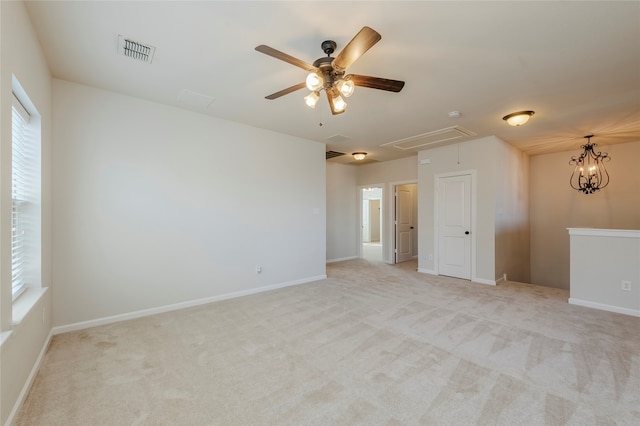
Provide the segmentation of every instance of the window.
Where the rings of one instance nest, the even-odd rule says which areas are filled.
[[[30,111],[36,111],[22,90],[17,91],[22,93],[17,96],[14,89],[14,95],[12,101],[12,205],[11,228],[12,294],[14,301],[28,286],[40,286],[40,172],[40,154],[39,117],[35,114],[30,114],[24,105],[28,105]]]

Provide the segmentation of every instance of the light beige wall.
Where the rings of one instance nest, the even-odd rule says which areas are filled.
[[[41,282],[43,286],[51,286],[51,160],[52,156],[51,77],[42,51],[22,2],[0,1],[0,164],[0,236],[0,302],[0,319],[4,340],[0,349],[0,377],[1,385],[0,424],[5,424],[26,390],[40,354],[45,348],[51,328],[51,291],[46,291],[19,324],[12,325],[11,277],[10,255],[11,227],[11,112],[12,73],[18,79],[41,116],[41,145],[42,170],[41,197]]]
[[[357,257],[358,253],[357,248],[357,209],[356,166],[342,164],[326,161],[327,190],[327,261],[343,260]]]
[[[326,188],[324,144],[289,136],[143,100],[56,79],[54,83],[55,128],[54,185],[54,229],[57,237],[54,242],[54,325],[67,330],[172,306],[184,306],[199,300],[209,300],[239,293],[243,294],[324,277],[326,261]]]
[[[413,181],[417,179],[417,156],[412,156],[394,160],[357,166],[357,186],[377,184],[389,182]]]
[[[601,309],[640,317],[640,231],[587,229],[583,228],[571,228],[569,232],[570,236],[570,296],[569,303]],[[588,262],[594,252],[599,254],[597,262]],[[628,282],[628,289],[622,289],[622,282]]]
[[[530,190],[531,282],[535,284],[568,289],[569,285],[570,260],[568,227],[581,227],[611,229],[640,229],[640,169],[637,164],[640,157],[640,142],[629,143],[606,146],[606,138],[603,137],[602,145],[596,149],[610,154],[611,160],[606,166],[611,178],[609,186],[597,193],[586,195],[572,189],[568,183],[573,169],[569,162],[571,156],[578,155],[580,151],[579,145],[573,151],[533,156],[530,160]],[[599,143],[598,138],[594,138],[592,142]],[[599,255],[594,252],[594,259]]]
[[[495,226],[496,182],[497,155],[503,148],[502,141],[492,136],[484,138],[423,151],[418,153],[418,161],[429,160],[428,164],[418,164],[419,220],[420,227],[419,240],[419,269],[425,271],[435,271],[434,260],[436,256],[434,200],[436,195],[436,176],[440,174],[475,170],[476,178],[472,192],[475,192],[476,203],[475,214],[475,228],[471,230],[475,235],[475,263],[472,267],[472,279],[493,284],[496,278],[495,269]]]
[[[512,281],[525,282],[530,282],[529,219],[529,155],[500,140],[495,158],[497,162],[496,173],[495,240],[495,272],[498,279],[506,274],[507,278]]]

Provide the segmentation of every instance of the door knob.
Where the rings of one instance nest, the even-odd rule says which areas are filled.
[[[465,234],[468,235],[471,233],[469,231],[465,231]]]
[[[410,229],[414,229],[413,225],[412,227],[411,225]]]

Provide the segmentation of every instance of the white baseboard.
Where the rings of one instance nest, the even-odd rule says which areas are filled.
[[[494,280],[490,280],[479,278],[475,277],[477,278],[472,278],[471,281],[475,283],[479,283],[482,284],[495,286],[496,285],[496,281]]]
[[[22,406],[34,381],[36,376],[40,369],[41,365],[50,343],[53,335],[53,331],[51,329],[41,350],[19,395],[6,421],[5,426],[11,425],[16,415]]]
[[[571,304],[586,307],[607,311],[617,313],[638,317],[640,317],[640,310],[636,309],[632,309],[598,303],[573,298],[569,298],[567,303]]]
[[[282,288],[311,282],[326,279],[326,274],[316,276],[252,289],[251,289],[189,301],[168,305],[101,318],[53,327],[53,335],[89,328],[148,316],[192,307],[224,300],[235,298]]]
[[[475,278],[471,279],[471,282],[495,286],[496,285],[496,281],[489,280],[478,278]],[[421,268],[417,268],[417,272],[429,274],[434,275],[439,275],[433,270]]]
[[[347,257],[333,259],[330,259],[326,260],[326,263],[332,263],[344,261],[349,260],[358,259],[358,257],[356,256],[351,256]]]

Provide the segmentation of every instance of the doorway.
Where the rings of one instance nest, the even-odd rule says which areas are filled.
[[[417,220],[418,216],[417,211],[417,183],[409,183],[394,186],[394,194],[395,198],[394,211],[394,240],[395,244],[394,249],[394,263],[406,262],[417,258],[418,254],[418,246],[417,242],[418,230]]]
[[[382,214],[383,198],[383,188],[380,186],[365,187],[360,189],[361,231],[360,233],[361,257],[371,261],[383,261],[383,247],[382,228],[383,218]]]

